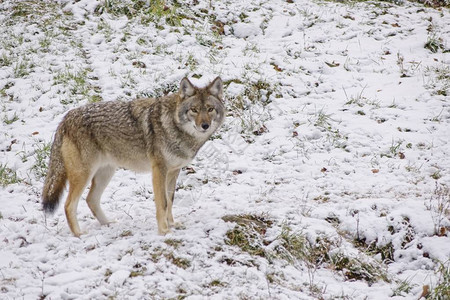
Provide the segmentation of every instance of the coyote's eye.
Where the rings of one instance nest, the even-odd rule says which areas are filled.
[[[195,108],[191,108],[191,112],[194,113],[198,113],[198,110]]]
[[[208,107],[208,112],[213,112],[214,110],[213,106],[212,108],[211,106],[209,109]]]

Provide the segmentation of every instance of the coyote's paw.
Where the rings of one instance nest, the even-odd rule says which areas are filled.
[[[167,228],[165,229],[158,229],[158,234],[164,236],[164,235],[172,233],[173,232],[169,229],[171,228]]]
[[[88,233],[88,231],[86,230],[82,230],[84,231],[79,231],[73,232],[74,237],[81,238],[81,235],[87,235]]]
[[[171,228],[172,227],[178,230],[186,229],[185,225],[183,223],[179,222],[173,222],[175,223],[171,224]]]

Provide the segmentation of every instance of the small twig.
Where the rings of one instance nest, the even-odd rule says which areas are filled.
[[[129,212],[133,206],[133,204],[129,207],[128,212],[123,209],[122,210],[123,212],[133,220],[133,218],[130,214]]]

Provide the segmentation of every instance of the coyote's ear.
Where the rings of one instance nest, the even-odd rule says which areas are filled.
[[[182,79],[180,84],[180,88],[179,92],[182,99],[192,96],[195,92],[195,88],[191,82],[186,78],[186,77]]]
[[[222,99],[223,93],[223,83],[221,78],[219,77],[217,77],[209,86],[209,92],[214,96],[220,99]]]

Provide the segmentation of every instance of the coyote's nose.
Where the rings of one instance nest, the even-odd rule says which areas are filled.
[[[209,124],[207,123],[202,123],[201,126],[204,130],[207,130],[209,128]]]

